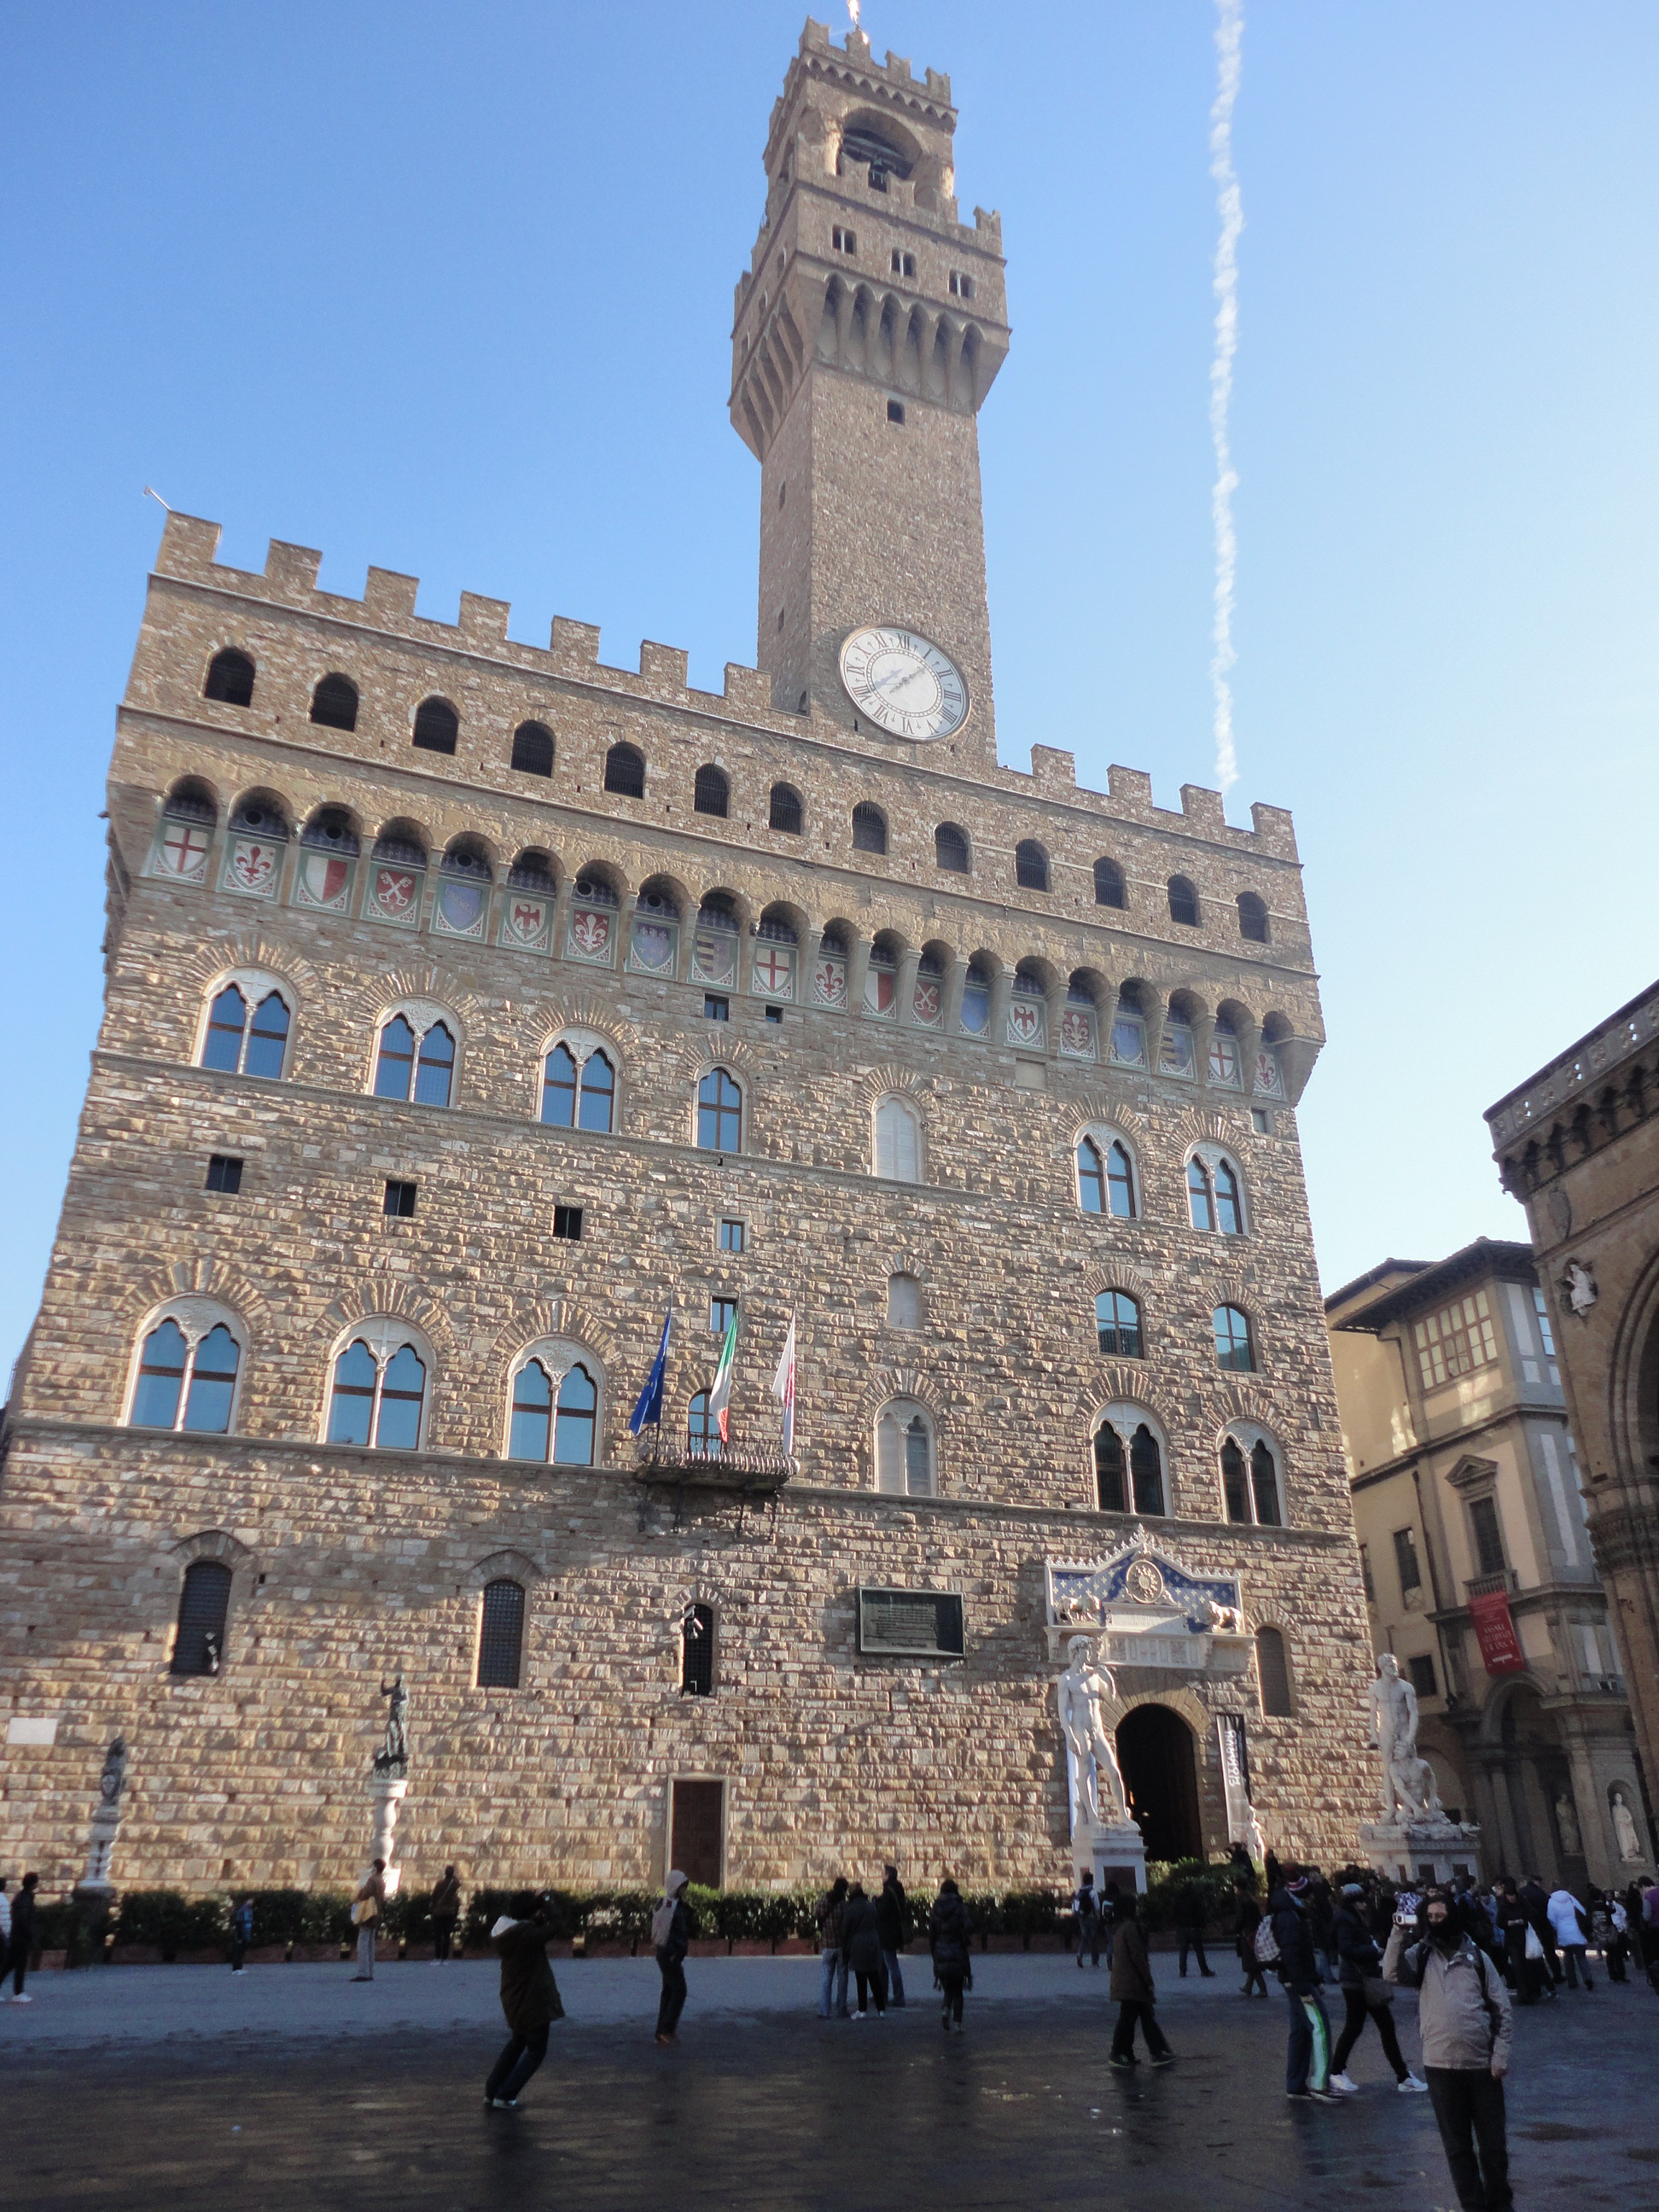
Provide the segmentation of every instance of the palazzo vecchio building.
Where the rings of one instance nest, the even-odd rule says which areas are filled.
[[[218,565],[214,525],[168,518],[109,769],[106,1002],[46,1290],[6,1416],[0,1498],[0,1863],[75,1879],[110,1740],[129,1751],[117,1885],[343,1884],[363,1863],[384,1683],[405,1675],[410,1761],[397,1843],[410,1878],[643,1886],[672,1863],[732,1887],[792,1887],[840,1868],[1009,1886],[1070,1881],[1070,1811],[1054,1685],[1080,1622],[1115,1673],[1120,1759],[1152,1860],[1222,1850],[1254,1814],[1279,1853],[1346,1859],[1374,1795],[1363,1747],[1370,1649],[1295,1121],[1323,1035],[1291,819],[1265,805],[1239,830],[1204,788],[1166,811],[1136,770],[1079,789],[1069,750],[1034,744],[1029,772],[998,764],[976,427],[1010,342],[999,217],[957,217],[950,80],[808,22],[767,133],[765,215],[735,299],[731,420],[760,464],[759,665],[692,690],[684,651],[646,642],[634,670],[601,661],[597,629],[560,618],[544,647],[509,641],[506,604],[464,594],[455,624],[417,615],[416,579],[372,568],[361,600],[319,591],[317,552],[273,543],[262,574]],[[635,1438],[628,1422],[672,1313],[662,1421]],[[733,1305],[739,1325],[726,1447],[708,1397]],[[793,1313],[799,1351],[793,1456],[771,1388]]]

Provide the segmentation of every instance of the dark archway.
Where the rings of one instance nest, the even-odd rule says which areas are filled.
[[[1205,1856],[1192,1731],[1176,1712],[1158,1704],[1134,1707],[1125,1717],[1115,1732],[1118,1753],[1133,1814],[1141,1830],[1148,1861],[1172,1861]]]

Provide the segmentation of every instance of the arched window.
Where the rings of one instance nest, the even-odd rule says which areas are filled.
[[[324,677],[314,689],[310,708],[310,720],[315,725],[350,732],[356,730],[360,696],[356,684],[342,674],[331,673]]]
[[[924,1409],[912,1401],[895,1401],[884,1407],[878,1421],[876,1443],[877,1490],[896,1495],[929,1496],[934,1492],[933,1442],[931,1424]]]
[[[1094,1436],[1094,1457],[1098,1505],[1102,1511],[1133,1513],[1160,1517],[1165,1512],[1163,1443],[1149,1421],[1133,1405],[1118,1404],[1106,1409]]]
[[[1196,1153],[1188,1162],[1187,1172],[1190,1219],[1194,1229],[1231,1236],[1243,1234],[1243,1209],[1237,1174],[1232,1164],[1218,1152],[1209,1157]]]
[[[433,1024],[418,1040],[409,1019],[400,1012],[386,1023],[381,1031],[374,1088],[375,1096],[407,1100],[411,1096],[411,1074],[415,1103],[447,1108],[451,1102],[455,1054],[454,1038],[442,1021]]]
[[[1282,1526],[1282,1515],[1277,1467],[1273,1454],[1265,1439],[1259,1438],[1252,1448],[1250,1458],[1252,1488],[1257,1524],[1269,1526]]]
[[[694,784],[694,811],[698,813],[726,819],[729,810],[729,782],[725,772],[714,764],[705,764],[696,769]]]
[[[936,864],[942,871],[966,874],[970,871],[969,842],[964,831],[953,823],[942,823],[937,826],[934,834]]]
[[[1131,1295],[1116,1290],[1100,1292],[1095,1300],[1098,1349],[1103,1355],[1139,1358],[1143,1352],[1142,1318],[1139,1303]]]
[[[231,984],[217,994],[210,1010],[200,1062],[205,1067],[234,1073],[239,1071],[244,1043],[246,1021],[246,1004],[240,988]]]
[[[228,1606],[234,1577],[231,1569],[218,1560],[198,1559],[187,1566],[183,1579],[170,1671],[174,1675],[213,1676],[220,1673],[223,1663]]]
[[[781,782],[772,785],[769,797],[769,826],[775,831],[793,836],[801,836],[804,830],[804,808],[799,793],[790,785]]]
[[[411,742],[416,748],[448,755],[456,753],[459,733],[459,717],[453,707],[441,697],[434,696],[424,700],[416,712]]]
[[[682,1655],[681,1692],[684,1695],[709,1696],[713,1692],[714,1674],[715,1615],[712,1607],[701,1602],[688,1606],[682,1619]]]
[[[1268,910],[1264,901],[1256,894],[1247,891],[1239,895],[1237,900],[1240,933],[1244,939],[1266,944],[1269,941]]]
[[[614,1126],[616,1072],[610,1057],[601,1049],[592,1049],[580,1065],[568,1043],[561,1041],[544,1059],[541,1120],[547,1125],[610,1133]]]
[[[709,1392],[702,1389],[692,1395],[688,1408],[688,1451],[692,1457],[719,1457],[720,1447],[717,1417],[710,1415]]]
[[[210,662],[204,688],[204,696],[210,700],[241,707],[251,705],[255,676],[255,664],[247,655],[234,648],[227,648],[216,654]]]
[[[583,1364],[578,1363],[563,1376],[557,1400],[554,1459],[556,1464],[581,1466],[593,1465],[597,1422],[598,1391],[596,1383]]]
[[[1221,1370],[1237,1372],[1255,1372],[1255,1360],[1252,1333],[1249,1318],[1242,1310],[1231,1304],[1220,1304],[1212,1310],[1212,1327],[1217,1363]]]
[[[513,1378],[509,1455],[516,1459],[579,1466],[593,1465],[599,1431],[599,1383],[592,1357],[578,1346],[549,1340],[526,1355]]]
[[[643,798],[645,792],[646,763],[642,753],[632,744],[619,741],[610,748],[606,756],[604,776],[604,788],[607,793],[634,798]]]
[[[1263,1715],[1268,1717],[1292,1717],[1294,1714],[1288,1654],[1284,1637],[1276,1627],[1265,1626],[1258,1630],[1255,1639],[1258,1672]]]
[[[743,1097],[738,1085],[724,1068],[712,1068],[699,1084],[696,1141],[699,1149],[724,1153],[738,1153],[741,1149]]]
[[[514,770],[545,778],[552,775],[555,758],[555,743],[553,733],[544,723],[532,720],[520,724],[514,732],[510,763]]]
[[[921,1284],[911,1274],[900,1273],[890,1277],[888,1294],[887,1326],[893,1328],[911,1331],[920,1329],[923,1324]]]
[[[1093,1443],[1098,1509],[1103,1512],[1121,1513],[1127,1510],[1125,1454],[1121,1439],[1109,1423],[1097,1429]]]
[[[1099,905],[1122,910],[1127,906],[1125,878],[1121,866],[1111,859],[1103,857],[1095,862],[1093,871],[1095,902]]]
[[[289,1028],[289,1012],[281,995],[274,990],[266,993],[258,1000],[250,1026],[242,989],[233,983],[220,992],[212,1003],[200,1062],[203,1066],[273,1080],[282,1078]]]
[[[1191,1225],[1198,1230],[1213,1232],[1216,1224],[1213,1196],[1209,1174],[1203,1161],[1195,1156],[1188,1163],[1187,1174]]]
[[[1232,1165],[1224,1158],[1217,1162],[1214,1171],[1214,1183],[1217,1224],[1222,1235],[1238,1236],[1243,1232],[1237,1175]]]
[[[515,1378],[513,1401],[509,1455],[514,1459],[547,1462],[551,1438],[553,1395],[550,1378],[539,1361],[532,1359],[526,1363]]]
[[[339,1355],[335,1363],[327,1439],[331,1443],[410,1450],[420,1447],[427,1369],[411,1343],[393,1343],[383,1329],[375,1331],[378,1350],[358,1336]]]
[[[1035,840],[1022,840],[1015,846],[1016,880],[1018,887],[1042,891],[1049,890],[1049,868],[1048,854],[1042,846]]]
[[[1083,1212],[1098,1215],[1107,1212],[1107,1189],[1103,1160],[1101,1152],[1091,1138],[1084,1137],[1077,1147],[1076,1162],[1079,1201]]]
[[[1223,1442],[1220,1456],[1226,1517],[1231,1522],[1249,1523],[1252,1519],[1247,1468],[1244,1455],[1235,1439],[1229,1435]]]
[[[1198,927],[1201,920],[1197,890],[1190,880],[1182,876],[1175,876],[1169,879],[1168,887],[1169,910],[1172,921],[1183,926]]]
[[[1079,1201],[1083,1211],[1127,1219],[1136,1218],[1137,1209],[1133,1170],[1127,1148],[1118,1140],[1109,1141],[1103,1152],[1093,1138],[1086,1136],[1079,1144],[1076,1156]]]
[[[1130,1441],[1130,1463],[1135,1512],[1152,1516],[1162,1516],[1165,1510],[1161,1446],[1148,1425],[1143,1422],[1135,1431]]]
[[[525,1592],[521,1584],[510,1577],[493,1579],[484,1589],[481,1609],[477,1686],[516,1689],[520,1686],[525,1613]]]
[[[230,1429],[240,1355],[239,1342],[224,1322],[196,1322],[189,1337],[179,1320],[168,1316],[149,1334],[143,1346],[129,1420],[130,1425],[203,1433],[227,1433]]]
[[[1251,1424],[1231,1430],[1223,1439],[1220,1458],[1225,1512],[1230,1522],[1273,1527],[1284,1525],[1279,1464],[1273,1447],[1267,1437]]]
[[[852,838],[854,850],[884,855],[888,850],[888,833],[886,818],[879,808],[866,802],[860,802],[852,809]]]
[[[878,1176],[911,1182],[920,1181],[920,1124],[915,1110],[908,1103],[894,1097],[881,1100],[874,1114],[874,1172]]]

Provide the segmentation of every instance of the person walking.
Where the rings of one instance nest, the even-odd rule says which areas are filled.
[[[548,1898],[539,1899],[530,1920],[514,1921],[503,1914],[489,1931],[501,1960],[500,1999],[510,2035],[487,2080],[483,2092],[486,2105],[495,2109],[514,2109],[521,2092],[545,2057],[550,2024],[564,2016],[564,2009],[545,1948],[553,1934]]]
[[[1604,1898],[1602,1909],[1607,1919],[1607,1934],[1602,1947],[1602,1955],[1610,1980],[1622,1984],[1627,1982],[1626,1965],[1630,1955],[1629,1918],[1626,1906],[1616,1892],[1609,1891]]]
[[[428,1904],[428,1915],[432,1929],[434,1962],[449,1960],[459,1914],[461,1887],[453,1864],[447,1865],[442,1876],[434,1887]]]
[[[1266,1999],[1268,1996],[1265,1969],[1255,1953],[1255,1935],[1263,1917],[1251,1885],[1242,1879],[1233,1884],[1236,1899],[1235,1949],[1245,1975],[1239,1995],[1248,1997],[1254,1994]]]
[[[1320,1978],[1311,1929],[1308,1921],[1310,1882],[1307,1875],[1293,1871],[1270,1899],[1272,1932],[1279,1951],[1277,1968],[1287,1997],[1290,2015],[1285,2083],[1286,2095],[1294,2100],[1308,2099],[1321,2103],[1340,2103],[1342,2095],[1329,2087],[1330,2027],[1320,1993]]]
[[[1179,1973],[1182,1978],[1187,1977],[1189,1952],[1195,1954],[1201,1978],[1213,1978],[1213,1971],[1208,1966],[1203,1945],[1208,1906],[1203,1892],[1197,1883],[1189,1881],[1177,1892],[1173,1904],[1179,1945]]]
[[[5,1961],[12,1975],[13,1987],[8,2002],[27,2004],[34,2000],[25,1990],[25,1978],[33,1960],[36,1928],[36,1894],[39,1881],[38,1874],[31,1870],[23,1876],[19,1893],[10,1909],[9,1939]],[[7,1967],[0,1966],[0,1982]]]
[[[1545,1972],[1553,1991],[1565,1979],[1558,1956],[1553,1928],[1548,1914],[1548,1894],[1539,1875],[1534,1874],[1521,1886],[1518,1894],[1542,1951]]]
[[[878,2017],[885,2012],[885,1974],[881,1953],[879,1927],[875,1904],[868,1899],[860,1883],[850,1887],[842,1914],[842,1942],[848,1968],[856,1984],[856,2008],[852,2015],[854,2020],[866,2019],[872,1999]]]
[[[373,1981],[377,1935],[386,1905],[385,1862],[376,1857],[371,1872],[360,1887],[354,1900],[352,1917],[357,1927],[356,1971],[351,1979],[355,1982]]]
[[[246,1951],[252,1941],[253,1928],[253,1909],[252,1894],[245,1893],[235,1902],[230,1918],[230,1967],[233,1973],[244,1972]]]
[[[1138,2063],[1133,2049],[1137,2024],[1146,2042],[1150,2063],[1158,2068],[1172,2063],[1175,2056],[1155,2017],[1155,1988],[1147,1947],[1132,1899],[1124,1899],[1115,1911],[1110,1936],[1110,1996],[1119,2003],[1119,2013],[1107,2063],[1115,2070],[1131,2070]]]
[[[653,1916],[650,1932],[662,1984],[655,2039],[659,2045],[678,2043],[678,2025],[688,1993],[684,1966],[690,1939],[690,1920],[683,1896],[690,1878],[684,1871],[672,1870],[667,1877],[663,1900]]]
[[[1504,2083],[1510,2063],[1512,2020],[1507,1990],[1486,1956],[1457,1923],[1447,1893],[1434,1888],[1425,1894],[1422,1923],[1408,1924],[1403,1914],[1397,1920],[1383,1958],[1383,1978],[1419,1990],[1418,2021],[1428,2088],[1451,2174],[1463,2212],[1509,2212],[1514,2200],[1509,2185]]]
[[[1102,1925],[1099,1898],[1094,1888],[1092,1871],[1084,1870],[1071,1905],[1078,1922],[1077,1967],[1082,1971],[1085,1949],[1090,1953],[1094,1968],[1098,1970],[1102,1942]]]
[[[820,1934],[822,1974],[819,2014],[821,2018],[848,2017],[847,1990],[847,1965],[842,1942],[842,1920],[848,1885],[845,1877],[838,1876],[817,1905],[814,1915]]]
[[[9,1963],[12,1916],[12,1900],[7,1893],[7,1879],[0,1876],[0,1983],[3,1983],[4,1975]]]
[[[1382,1978],[1382,1953],[1358,1915],[1364,1894],[1361,1883],[1345,1884],[1334,1908],[1333,1926],[1340,1986],[1345,2003],[1345,2023],[1332,2059],[1330,2087],[1345,2094],[1358,2094],[1358,2085],[1346,2074],[1347,2061],[1368,2021],[1373,2021],[1400,2093],[1424,2093],[1428,2084],[1411,2072],[1401,2054],[1391,2009],[1393,1991]]]
[[[930,1913],[929,1942],[936,1982],[942,1993],[942,2029],[948,2033],[954,2021],[957,2033],[963,2033],[963,1990],[971,1985],[971,1921],[954,1880],[947,1876],[941,1882],[940,1890]]]
[[[909,1912],[906,1893],[893,1864],[884,1868],[884,1886],[875,1902],[881,1953],[887,1976],[888,2001],[892,2009],[905,2008],[906,2002],[900,1956],[910,1936]]]
[[[1583,1907],[1565,1886],[1559,1886],[1548,1897],[1547,1911],[1559,1953],[1565,1961],[1566,1987],[1577,1989],[1581,1975],[1586,1993],[1594,1988],[1588,1966],[1588,1920]]]
[[[1542,1996],[1553,1997],[1554,1993],[1546,1973],[1541,1944],[1513,1879],[1505,1877],[1499,1886],[1498,1908],[1499,1931],[1504,1940],[1506,1978],[1519,2005],[1535,2005]]]

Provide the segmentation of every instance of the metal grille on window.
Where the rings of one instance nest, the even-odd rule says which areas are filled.
[[[222,1667],[232,1575],[231,1570],[219,1561],[198,1560],[188,1566],[184,1577],[171,1670],[175,1675],[217,1675]]]
[[[477,1686],[515,1688],[520,1686],[525,1610],[525,1592],[520,1583],[509,1578],[500,1578],[486,1585],[483,1598],[477,1673]]]
[[[687,1607],[682,1621],[683,1653],[681,1688],[684,1695],[711,1696],[714,1684],[714,1615],[712,1607],[696,1602]]]

